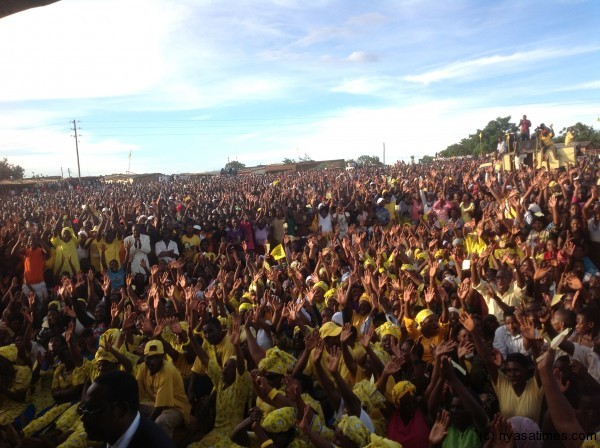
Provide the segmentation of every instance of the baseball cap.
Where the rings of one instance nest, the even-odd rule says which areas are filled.
[[[163,345],[161,341],[154,340],[147,342],[144,349],[144,355],[148,356],[165,354],[164,353],[164,349]]]

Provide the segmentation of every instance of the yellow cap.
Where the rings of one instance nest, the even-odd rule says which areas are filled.
[[[161,355],[164,354],[164,349],[163,345],[161,341],[154,340],[150,340],[152,341],[147,342],[144,349],[144,355],[149,356],[157,355]]]
[[[342,327],[331,321],[326,323],[320,328],[319,333],[321,337],[321,338],[330,337],[335,337],[340,335],[342,331]]]
[[[416,315],[415,320],[418,326],[418,328],[420,328],[423,322],[430,316],[434,314],[430,309],[423,309]]]

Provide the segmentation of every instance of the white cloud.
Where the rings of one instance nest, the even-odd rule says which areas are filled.
[[[540,62],[582,54],[596,52],[600,49],[599,47],[579,47],[577,48],[571,48],[541,49],[522,52],[518,52],[508,55],[500,55],[488,56],[470,60],[453,62],[442,67],[428,71],[418,75],[410,75],[403,77],[407,81],[426,85],[433,83],[451,79],[470,79],[473,77],[483,77],[499,74],[499,70],[517,71],[528,70],[541,67],[533,64]]]
[[[348,56],[347,61],[355,63],[364,63],[377,62],[379,58],[377,55],[360,51],[354,51]]]
[[[383,24],[389,21],[390,19],[384,15],[380,13],[376,12],[371,12],[349,18],[347,22],[349,25],[362,26],[378,26]]]

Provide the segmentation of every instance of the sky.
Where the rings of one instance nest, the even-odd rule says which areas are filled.
[[[398,0],[392,1],[328,0],[176,0],[65,0],[0,19],[0,157],[25,168],[25,175],[77,175],[73,119],[78,127],[81,175],[160,172],[165,174],[219,170],[231,159],[251,166],[307,156],[315,160],[377,156],[389,163],[437,153],[499,117],[511,116],[514,123],[525,113],[535,126],[543,122],[558,130],[577,122],[600,128],[600,2],[595,0]]]

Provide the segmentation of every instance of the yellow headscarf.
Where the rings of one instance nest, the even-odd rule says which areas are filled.
[[[396,338],[398,342],[401,338],[401,331],[399,327],[395,325],[390,322],[386,322],[376,329],[376,331],[381,340],[385,335],[390,335]]]
[[[364,447],[370,440],[370,433],[369,431],[360,420],[357,416],[352,416],[344,415],[338,424],[338,427],[342,430],[343,434],[359,446]]]
[[[271,433],[282,433],[287,431],[295,425],[296,417],[296,409],[292,407],[282,407],[284,408],[275,409],[266,416],[261,425],[264,430]]]
[[[361,406],[370,414],[375,409],[384,407],[386,402],[385,398],[377,389],[375,385],[370,382],[370,380],[362,380],[354,385],[353,389],[353,393],[358,397],[361,402]]]
[[[293,356],[284,351],[280,350],[278,347],[274,347],[266,351],[266,357],[259,362],[258,369],[261,371],[283,375],[294,367],[296,360]]]
[[[400,443],[378,436],[375,434],[371,434],[371,442],[364,448],[402,448],[402,445]]]
[[[325,294],[329,289],[328,285],[323,281],[319,281],[313,285],[313,290],[317,288],[318,288],[322,289]]]
[[[95,361],[97,362],[102,361],[106,361],[112,363],[117,364],[118,362],[117,358],[110,352],[101,347],[99,347],[95,355]]]
[[[15,344],[11,344],[4,346],[0,347],[0,356],[1,356],[8,360],[9,362],[14,363],[16,362],[18,353],[18,350]]]
[[[371,299],[369,295],[370,294],[364,293],[359,297],[359,303],[365,301],[371,304]]]
[[[337,294],[337,292],[336,288],[332,288],[325,292],[324,297],[326,299],[328,299],[332,297],[335,298]]]
[[[253,309],[253,305],[252,304],[247,302],[242,302],[239,307],[238,312],[250,311]]]
[[[416,391],[416,387],[412,383],[408,381],[399,381],[394,387],[392,391],[392,399],[395,405],[399,406],[401,398],[407,394],[414,395]]]
[[[430,309],[423,309],[416,315],[415,320],[417,324],[418,329],[420,329],[423,322],[430,316],[434,314]]]

